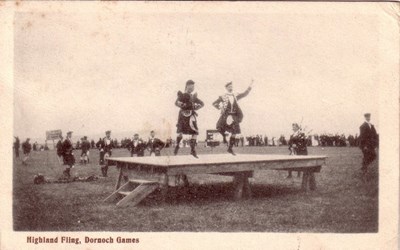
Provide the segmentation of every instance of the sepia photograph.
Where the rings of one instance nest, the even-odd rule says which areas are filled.
[[[27,4],[15,2],[9,29],[12,44],[11,85],[7,85],[10,98],[10,144],[7,149],[9,160],[7,178],[10,183],[10,233],[17,233],[23,248],[37,246],[51,247],[80,245],[90,248],[115,244],[119,247],[145,246],[145,233],[209,233],[217,240],[215,233],[220,233],[229,239],[239,233],[250,233],[256,238],[283,234],[291,236],[290,244],[272,249],[335,249],[322,244],[303,246],[298,235],[349,236],[356,234],[356,241],[361,242],[363,236],[379,237],[390,226],[388,237],[393,237],[393,228],[398,229],[398,211],[389,210],[398,206],[398,86],[399,72],[398,27],[399,7],[392,3],[358,3],[188,2],[70,3]],[[397,249],[397,239],[385,239],[368,246],[347,244],[343,249]],[[256,245],[224,245],[228,249],[262,249]],[[177,243],[167,245],[172,249],[205,249]],[[384,219],[391,216],[387,210],[395,214],[389,225]]]

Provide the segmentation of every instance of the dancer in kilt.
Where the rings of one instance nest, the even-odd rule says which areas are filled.
[[[232,82],[226,83],[225,87],[228,92],[222,95],[214,102],[213,101],[213,106],[221,111],[221,115],[217,123],[216,127],[223,137],[226,143],[226,137],[225,133],[228,132],[231,134],[228,147],[228,152],[235,155],[232,148],[235,143],[236,135],[241,133],[240,124],[243,118],[243,113],[238,104],[239,100],[248,95],[252,87],[253,81],[245,92],[238,94],[233,94],[233,86]]]
[[[197,154],[195,149],[197,136],[198,135],[197,116],[198,116],[196,111],[203,107],[204,103],[197,97],[197,93],[193,93],[194,89],[194,81],[188,80],[186,83],[184,94],[180,90],[178,93],[178,97],[175,103],[176,106],[180,108],[178,119],[177,128],[177,135],[176,146],[174,151],[174,155],[177,155],[179,150],[179,145],[183,137],[183,134],[192,136],[189,142],[191,149],[191,153],[194,157],[198,158]]]

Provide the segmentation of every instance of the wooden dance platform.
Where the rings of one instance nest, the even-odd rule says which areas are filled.
[[[235,189],[234,198],[238,199],[251,196],[251,189],[249,183],[248,178],[253,176],[253,171],[264,170],[286,170],[299,171],[303,172],[302,183],[302,189],[306,191],[307,189],[315,190],[316,184],[314,173],[320,172],[321,167],[325,165],[326,156],[269,155],[267,154],[238,154],[235,156],[228,154],[205,154],[195,158],[190,155],[167,156],[153,157],[114,157],[108,158],[108,166],[116,166],[119,170],[119,175],[117,179],[114,192],[103,201],[114,201],[123,198],[118,201],[117,206],[122,206],[130,204],[134,206],[136,205],[156,189],[161,187],[163,198],[167,194],[169,186],[178,185],[180,181],[185,185],[189,185],[186,176],[194,174],[210,174],[227,175],[233,177],[233,184]]]

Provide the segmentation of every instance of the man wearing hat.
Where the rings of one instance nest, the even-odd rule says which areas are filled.
[[[129,149],[131,153],[131,157],[133,157],[135,155],[138,157],[143,157],[144,155],[144,151],[146,147],[146,145],[140,137],[139,139],[139,136],[136,132],[131,142],[128,145],[128,151]]]
[[[358,139],[359,141],[359,146],[362,151],[363,155],[363,159],[362,166],[361,170],[365,173],[366,173],[368,165],[376,158],[375,148],[378,146],[378,136],[375,127],[371,124],[370,120],[371,118],[371,114],[369,113],[364,113],[365,121],[360,127],[360,134]]]
[[[97,143],[97,147],[99,148],[100,154],[100,162],[102,175],[105,177],[107,177],[108,167],[107,163],[105,162],[106,158],[110,157],[112,155],[113,141],[111,138],[111,131],[109,130],[104,133],[106,133],[106,137],[105,137]]]
[[[27,163],[26,162],[29,157],[32,147],[29,141],[30,141],[30,138],[27,138],[25,142],[22,144],[22,148],[24,156],[22,163],[23,165],[27,165]]]
[[[67,165],[67,166],[63,173],[64,173],[65,176],[69,178],[71,176],[70,171],[70,169],[74,167],[75,161],[75,159],[73,153],[73,146],[71,138],[72,138],[72,131],[68,131],[67,134],[66,138],[63,143],[62,146],[63,156],[64,160],[64,164]]]
[[[221,114],[216,126],[217,130],[221,133],[223,137],[225,143],[225,133],[227,132],[231,133],[228,148],[228,152],[235,155],[232,149],[235,142],[235,135],[241,133],[240,124],[243,118],[243,114],[238,104],[239,100],[248,95],[252,87],[253,79],[250,85],[246,91],[242,93],[238,94],[233,94],[233,87],[232,82],[226,83],[225,87],[228,92],[220,96],[213,104],[214,107],[221,110]]]
[[[300,125],[297,123],[293,123],[292,126],[293,133],[290,137],[288,144],[290,153],[290,155],[308,155],[307,146],[307,139],[306,135],[302,131]],[[292,178],[292,171],[290,170],[289,169],[287,178]],[[298,177],[300,176],[300,172],[298,170]]]
[[[194,81],[190,80],[186,82],[184,94],[179,90],[178,95],[175,105],[180,108],[177,125],[177,131],[178,135],[177,137],[176,146],[174,150],[174,155],[177,155],[179,150],[179,145],[183,137],[183,134],[187,135],[191,135],[191,140],[190,138],[189,144],[191,148],[191,153],[194,157],[198,158],[195,149],[198,132],[197,118],[197,110],[201,109],[205,104],[197,97],[197,93],[193,93],[194,89]]]
[[[90,146],[91,146],[88,140],[87,141],[87,136],[83,136],[85,137],[81,138],[81,155],[80,159],[81,163],[85,164],[89,162],[89,154]]]
[[[161,150],[164,148],[165,144],[164,142],[159,139],[155,137],[155,132],[153,131],[150,132],[150,137],[147,143],[147,148],[150,152],[150,156],[154,153],[155,156],[161,156]]]

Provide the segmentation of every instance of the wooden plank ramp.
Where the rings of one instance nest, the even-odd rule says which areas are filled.
[[[121,207],[129,205],[135,206],[138,204],[149,195],[159,187],[159,183],[156,181],[145,180],[135,179],[131,179],[116,190],[109,196],[103,202],[110,202],[115,200],[122,196],[123,198],[117,202],[116,206]]]

